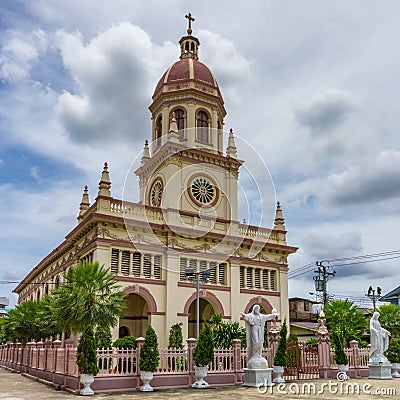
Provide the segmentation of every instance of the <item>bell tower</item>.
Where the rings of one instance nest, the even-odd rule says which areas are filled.
[[[180,39],[180,56],[163,75],[156,86],[149,109],[152,115],[152,141],[150,146],[146,144],[141,166],[135,173],[140,177],[141,202],[146,205],[197,213],[201,211],[219,218],[237,220],[237,185],[238,171],[242,162],[237,159],[233,133],[229,134],[228,149],[224,156],[223,129],[226,112],[223,99],[215,77],[209,68],[199,60],[199,39],[192,35],[191,23],[195,20],[190,13],[185,16],[189,24],[186,35]]]

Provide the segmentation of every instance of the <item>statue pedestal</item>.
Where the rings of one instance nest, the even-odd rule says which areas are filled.
[[[378,379],[382,380],[387,379],[393,379],[391,373],[391,366],[393,366],[389,363],[380,363],[378,364],[370,363],[368,364],[369,370],[369,379]]]
[[[244,368],[244,381],[243,386],[255,387],[266,386],[273,386],[272,379],[272,368],[256,368],[254,369]]]

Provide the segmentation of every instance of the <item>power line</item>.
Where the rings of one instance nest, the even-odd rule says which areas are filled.
[[[333,267],[338,267],[350,265],[364,264],[368,263],[384,261],[389,260],[396,259],[400,258],[400,251],[392,251],[394,252],[379,253],[372,255],[358,256],[339,259],[323,260],[327,262],[332,262],[341,260],[345,261],[346,260],[350,261],[359,259],[361,261],[338,264],[332,264]],[[308,266],[304,266],[292,271],[292,274],[288,273],[288,279],[294,278],[313,271],[313,268],[309,268]],[[384,254],[388,255],[393,255],[393,257],[387,257],[383,256]],[[368,259],[374,257],[380,257],[379,256],[384,258],[372,259]],[[363,258],[367,258],[368,260],[363,260]]]
[[[391,250],[393,251],[388,251],[379,253],[375,253],[363,255],[347,257],[331,259],[322,260],[322,261],[329,262],[346,261],[350,261],[356,259],[370,258],[377,257],[387,256],[391,255],[398,254],[400,255],[400,250]],[[289,274],[291,273],[295,273],[305,269],[316,264],[313,262],[303,266],[295,269],[289,272]]]

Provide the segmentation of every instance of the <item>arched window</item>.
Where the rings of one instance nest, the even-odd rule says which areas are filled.
[[[59,286],[60,279],[58,275],[55,279],[54,286],[54,287],[56,290]]]
[[[155,134],[156,148],[158,148],[159,147],[161,143],[162,129],[162,116],[160,115],[157,120],[156,125]]]
[[[197,115],[197,140],[203,142],[208,143],[209,141],[209,134],[208,129],[209,131],[208,124],[208,118],[207,114],[203,111],[199,111]]]
[[[184,110],[179,108],[174,110],[174,113],[177,124],[179,135],[181,139],[184,137],[185,119],[185,114]]]

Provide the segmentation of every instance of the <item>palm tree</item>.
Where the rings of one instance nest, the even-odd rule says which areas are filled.
[[[74,333],[82,332],[89,325],[106,329],[116,325],[125,305],[124,294],[115,280],[113,274],[107,269],[97,263],[81,262],[64,276],[64,282],[56,289],[52,291],[50,295],[55,319],[61,321],[65,330],[70,329]]]
[[[380,315],[379,320],[382,326],[390,332],[392,337],[400,337],[400,307],[393,304],[389,304],[387,305],[381,305],[378,309]]]
[[[233,323],[223,321],[222,317],[219,313],[214,313],[211,317],[209,321],[213,332],[214,338],[214,343],[216,348],[230,348],[232,345],[232,339],[240,339],[242,348],[246,348],[246,333],[245,328],[241,327],[238,322],[231,322]]]
[[[336,332],[340,338],[344,341],[343,345],[347,345],[352,340],[361,340],[364,334],[367,325],[366,320],[363,314],[354,303],[347,299],[345,300],[333,300],[326,305],[324,309],[326,320],[326,324],[328,329],[331,333]]]

